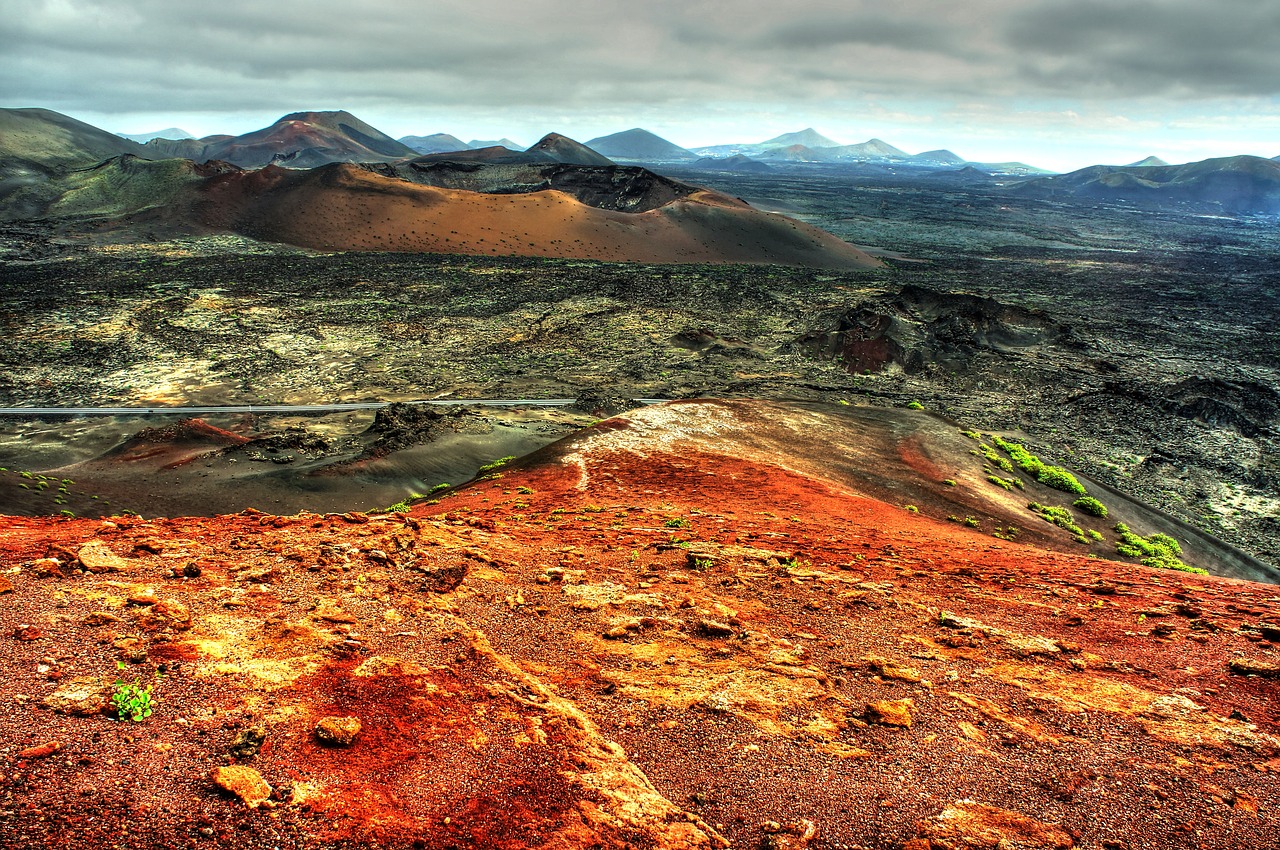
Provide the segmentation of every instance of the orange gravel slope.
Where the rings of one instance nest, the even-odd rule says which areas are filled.
[[[583,258],[648,263],[763,263],[841,269],[876,267],[880,262],[827,232],[784,216],[761,212],[725,195],[704,190],[644,213],[617,212],[589,206],[564,193],[550,190],[520,194],[489,194],[436,188],[378,175],[351,165],[333,165],[307,171],[290,171],[276,167],[217,175],[202,186],[195,213],[205,226],[320,250],[398,251]]]
[[[1276,846],[1280,794],[1278,595],[1276,586],[1154,570],[1033,548],[920,516],[851,491],[804,468],[806,437],[773,406],[705,401],[654,406],[597,425],[407,514],[118,520],[0,519],[4,756],[0,846],[118,847],[739,848],[1258,848]],[[154,714],[135,724],[100,713],[120,660],[125,681],[154,685]],[[360,732],[347,747],[321,743],[314,731],[324,718],[359,718]],[[743,433],[772,435],[771,452],[750,452]],[[790,428],[796,456],[778,447]]]

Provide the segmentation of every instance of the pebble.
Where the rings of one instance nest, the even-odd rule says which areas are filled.
[[[864,715],[868,721],[879,725],[903,728],[908,728],[912,727],[915,708],[914,700],[909,699],[897,699],[899,700],[877,701],[868,703]]]
[[[362,727],[359,718],[352,716],[325,716],[317,724],[314,731],[317,738],[323,744],[342,747],[350,746],[361,731]]]
[[[219,788],[233,794],[244,802],[249,808],[256,808],[269,799],[272,789],[255,769],[243,766],[234,765],[230,766],[221,766],[214,769],[211,775],[212,782]]]

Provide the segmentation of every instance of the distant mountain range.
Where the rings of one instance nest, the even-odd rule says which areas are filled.
[[[394,139],[345,111],[289,113],[267,127],[241,135],[215,135],[197,139],[169,138],[186,134],[178,128],[136,135],[145,145],[53,111],[41,109],[0,109],[0,199],[10,202],[23,186],[38,184],[70,169],[91,167],[113,157],[128,155],[150,160],[183,159],[196,163],[217,162],[252,170],[269,164],[295,168],[311,168],[333,163],[412,163],[427,169],[443,162],[530,166],[556,163],[607,169],[619,162],[650,165],[666,164],[699,170],[763,174],[776,169],[850,166],[892,173],[902,167],[929,169],[939,176],[939,184],[989,181],[992,176],[1028,178],[1010,188],[1029,196],[1154,205],[1188,205],[1233,213],[1280,213],[1280,160],[1243,155],[1173,166],[1154,156],[1126,166],[1094,166],[1059,176],[1018,162],[984,163],[967,161],[948,149],[910,154],[880,139],[844,146],[810,128],[757,143],[685,149],[641,127],[592,139],[586,145],[552,132],[523,152],[511,139],[463,141],[447,133]]]
[[[138,134],[118,133],[120,137],[140,143],[145,143],[158,138],[173,140],[193,139],[194,135],[182,129],[172,127],[167,129]]]

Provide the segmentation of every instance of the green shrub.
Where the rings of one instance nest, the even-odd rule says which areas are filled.
[[[488,464],[482,466],[477,470],[477,475],[481,475],[487,473],[492,472],[506,465],[515,459],[515,456],[507,456],[498,459]]]
[[[111,698],[111,702],[117,713],[117,719],[139,722],[152,714],[152,685],[142,686],[139,679],[135,678],[134,683],[127,683],[118,678],[114,684],[115,690]],[[125,665],[121,662],[117,662],[117,668],[123,670]]]
[[[906,405],[907,408],[913,410],[925,410],[924,406],[918,401],[912,401]]]
[[[1170,536],[1160,533],[1151,534],[1145,538],[1132,532],[1124,523],[1118,523],[1113,527],[1120,538],[1116,547],[1117,554],[1139,560],[1145,566],[1164,569],[1170,569],[1204,575],[1208,575],[1207,571],[1186,564],[1180,560],[1183,553],[1180,544]]]
[[[1083,496],[1073,502],[1073,506],[1079,508],[1082,512],[1096,517],[1105,519],[1108,515],[1108,510],[1105,505],[1095,498],[1088,496]]]
[[[1047,486],[1065,492],[1077,495],[1085,494],[1085,489],[1070,472],[1060,467],[1045,464],[1035,455],[1030,453],[1020,444],[1005,440],[998,436],[993,436],[993,440],[998,447],[1009,455],[1015,465]]]
[[[1083,542],[1085,532],[1074,522],[1074,518],[1067,507],[1057,506],[1046,506],[1032,501],[1027,507],[1032,511],[1048,522],[1071,533]]]
[[[428,492],[429,494],[433,494],[449,489],[451,485],[446,482],[441,482],[431,488]]]

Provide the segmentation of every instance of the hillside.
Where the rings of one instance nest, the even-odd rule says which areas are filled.
[[[586,146],[613,160],[639,162],[686,162],[698,159],[697,155],[641,127],[586,141]]]
[[[596,166],[607,166],[615,164],[609,158],[574,140],[557,133],[549,133],[526,151],[532,154],[543,154],[558,162],[575,165]]]
[[[5,575],[0,627],[14,638],[0,665],[16,696],[0,725],[14,759],[2,780],[11,805],[2,829],[17,846],[150,848],[211,841],[230,846],[296,848],[408,847],[891,848],[1255,848],[1272,841],[1280,764],[1274,587],[1048,552],[915,514],[815,470],[816,451],[834,437],[857,450],[857,433],[784,406],[700,401],[665,405],[610,419],[406,513],[272,516],[255,512],[205,519],[0,519],[0,565]],[[117,683],[151,687],[151,715],[129,723],[103,716]],[[907,453],[900,460],[925,471],[931,459]]]
[[[397,141],[420,154],[429,154],[467,150],[473,147],[485,147],[485,145],[472,145],[463,142],[456,137],[446,133],[437,133],[432,135],[422,136],[404,136]]]
[[[1280,211],[1280,164],[1252,155],[1210,159],[1182,165],[1094,166],[1066,174],[1029,181],[1016,186],[1014,191],[1037,197],[1067,197],[1105,201],[1121,201],[1143,205],[1185,205],[1232,213],[1273,214]]]
[[[123,154],[146,156],[146,150],[142,145],[54,111],[43,109],[0,109],[0,199],[20,187],[41,183],[50,176],[72,169],[92,165],[106,159]]]
[[[246,168],[255,168],[274,163],[296,168],[308,168],[335,162],[387,161],[416,156],[418,151],[390,137],[345,111],[290,113],[267,127],[238,136],[218,135],[195,140],[173,140],[160,138],[149,141],[143,154],[155,158],[185,158],[197,161],[218,160]]]
[[[589,206],[562,191],[544,190],[511,194],[488,194],[418,185],[342,164],[305,172],[273,168],[214,176],[201,187],[192,218],[204,227],[321,250],[374,250],[591,258],[639,262],[757,262],[832,268],[870,267],[878,263],[847,243],[807,224],[760,212],[739,201],[702,189],[644,212],[623,212]]]

